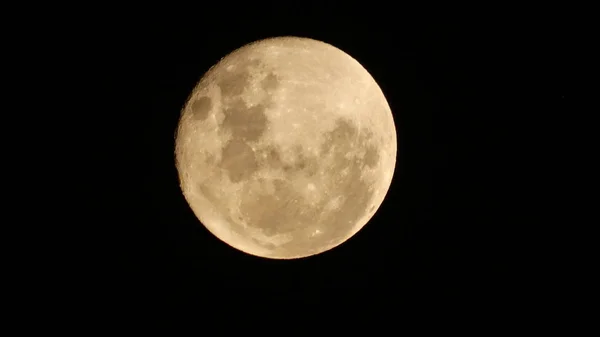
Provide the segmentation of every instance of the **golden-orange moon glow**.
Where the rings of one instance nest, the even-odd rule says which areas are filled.
[[[397,147],[396,130],[390,108],[379,86],[365,68],[349,55],[332,45],[307,38],[279,37],[258,41],[239,48],[222,59],[205,74],[193,90],[182,111],[176,138],[176,162],[182,191],[193,212],[204,226],[219,239],[238,250],[257,256],[276,259],[293,259],[322,253],[339,245],[354,235],[369,221],[381,204],[390,186],[395,167]]]

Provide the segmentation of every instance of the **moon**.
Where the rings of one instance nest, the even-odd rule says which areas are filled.
[[[248,254],[273,259],[294,259],[319,254],[338,246],[353,236],[370,220],[382,203],[389,189],[395,168],[397,147],[395,126],[391,110],[382,91],[374,79],[360,63],[341,50],[327,43],[307,38],[293,37],[275,37],[254,42],[233,51],[208,70],[192,91],[181,113],[176,136],[175,156],[181,189],[194,214],[209,231],[228,245]]]

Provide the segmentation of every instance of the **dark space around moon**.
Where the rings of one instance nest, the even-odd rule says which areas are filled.
[[[137,16],[135,24],[121,23],[119,32],[104,39],[109,60],[114,63],[107,72],[106,86],[115,94],[114,109],[104,112],[116,129],[104,137],[106,151],[97,154],[104,176],[106,193],[105,212],[110,220],[97,225],[110,233],[104,258],[112,262],[104,275],[113,298],[135,306],[166,301],[176,306],[248,297],[305,301],[352,299],[356,301],[416,299],[479,301],[511,295],[519,283],[516,272],[519,250],[516,241],[530,217],[521,216],[528,193],[521,193],[517,177],[531,158],[531,148],[517,140],[526,138],[527,127],[513,127],[526,113],[520,102],[527,90],[525,81],[519,83],[515,55],[499,29],[467,27],[455,22],[420,21],[403,12],[369,16],[361,13],[330,15],[283,4],[253,19],[239,13],[240,20],[229,19],[223,26],[217,18],[204,17],[204,22],[185,21],[171,25]],[[358,60],[377,81],[391,108],[397,132],[396,168],[389,192],[370,222],[357,234],[338,247],[316,256],[290,261],[267,260],[246,254],[224,244],[201,225],[181,193],[174,156],[175,133],[182,108],[200,77],[223,56],[251,41],[286,35],[306,37],[330,43]],[[208,98],[195,101],[195,118],[202,121],[214,102]],[[360,196],[353,201],[360,210],[368,206]],[[271,78],[263,83],[266,90],[277,83]],[[228,120],[233,130],[237,121]],[[233,86],[225,90],[240,90]]]

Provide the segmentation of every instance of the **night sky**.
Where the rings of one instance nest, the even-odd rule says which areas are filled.
[[[539,140],[530,137],[533,123],[542,108],[559,108],[564,94],[559,78],[543,72],[544,59],[538,58],[536,31],[530,31],[524,36],[508,27],[491,24],[486,16],[472,22],[414,18],[409,11],[395,10],[391,3],[389,9],[366,9],[340,11],[323,7],[307,8],[273,7],[255,14],[240,11],[226,21],[216,12],[185,19],[183,7],[175,14],[133,15],[107,19],[97,36],[103,46],[99,84],[110,93],[103,116],[112,126],[102,140],[103,197],[98,219],[89,216],[89,223],[99,222],[109,238],[100,255],[107,257],[106,285],[117,302],[146,303],[195,304],[230,296],[313,301],[347,298],[355,300],[396,301],[408,298],[436,301],[440,299],[492,301],[523,287],[522,238],[527,224],[536,221],[528,198],[538,181],[529,164],[535,161]],[[358,234],[333,250],[305,259],[282,261],[259,258],[237,251],[210,234],[195,217],[180,191],[174,160],[174,136],[181,108],[200,77],[223,56],[251,41],[282,35],[307,37],[331,43],[359,61],[378,82],[393,112],[398,138],[397,168],[388,195],[374,217]],[[546,80],[543,93],[534,84]]]

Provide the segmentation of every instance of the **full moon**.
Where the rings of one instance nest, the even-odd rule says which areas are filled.
[[[392,181],[396,160],[396,131],[391,110],[380,87],[364,67],[352,57],[332,45],[312,39],[295,37],[277,37],[254,42],[233,51],[208,70],[192,91],[182,111],[176,136],[175,158],[182,192],[197,218],[215,236],[232,247],[249,254],[272,259],[293,259],[319,254],[340,245],[358,232],[372,217],[383,201]]]

